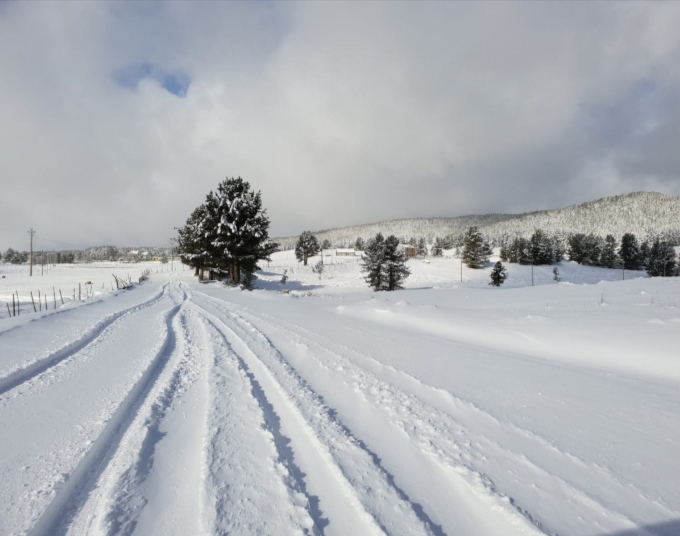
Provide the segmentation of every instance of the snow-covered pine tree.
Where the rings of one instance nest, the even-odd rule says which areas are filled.
[[[599,266],[601,254],[604,243],[603,239],[591,233],[587,235],[580,233],[576,233],[568,238],[570,260],[584,265]]]
[[[502,261],[497,261],[492,269],[490,277],[491,277],[490,285],[498,287],[508,278],[508,274],[506,269],[501,262]]]
[[[442,256],[443,252],[443,248],[442,241],[439,237],[436,237],[432,248],[432,255],[435,256]]]
[[[492,253],[491,247],[482,234],[476,226],[471,226],[466,232],[464,236],[463,261],[469,268],[481,268],[488,260]]]
[[[309,231],[304,231],[299,237],[295,249],[295,254],[296,258],[299,262],[303,262],[306,267],[308,258],[317,254],[320,252],[320,247],[317,238]]]
[[[427,254],[427,244],[424,237],[420,237],[417,242],[416,250],[416,254],[419,256],[426,256]]]
[[[177,251],[181,261],[185,264],[194,268],[196,276],[200,276],[204,270],[208,268],[213,254],[211,245],[205,234],[201,232],[202,224],[205,220],[207,216],[207,207],[203,204],[194,210],[187,220],[184,226],[176,229],[178,233],[177,246]]]
[[[328,239],[324,239],[321,246],[322,249],[330,249],[332,246],[331,241]]]
[[[546,233],[540,229],[536,229],[530,239],[530,261],[535,265],[539,265],[552,264],[553,260],[553,246],[552,241]]]
[[[365,280],[373,290],[378,291],[383,289],[385,278],[383,262],[385,245],[384,237],[381,233],[377,233],[375,237],[367,241],[364,248],[362,258],[362,271],[367,272]]]
[[[637,239],[635,235],[631,233],[625,233],[622,237],[619,251],[619,255],[625,269],[630,270],[640,270],[642,262],[640,247]]]
[[[355,242],[354,247],[356,251],[363,251],[364,249],[364,241],[362,237],[358,237]]]
[[[385,240],[383,258],[385,279],[384,290],[391,291],[403,288],[402,283],[410,275],[410,271],[406,266],[406,261],[404,253],[399,247],[399,240],[393,235],[391,235]]]
[[[226,179],[219,183],[217,190],[208,194],[205,203],[196,209],[181,232],[178,241],[179,253],[194,259],[195,267],[201,270],[208,268],[214,273],[228,275],[232,284],[238,284],[244,281],[247,285],[251,282],[259,260],[268,260],[269,256],[277,249],[278,245],[270,242],[268,234],[269,220],[262,205],[260,192],[252,191],[248,182],[239,177]]]

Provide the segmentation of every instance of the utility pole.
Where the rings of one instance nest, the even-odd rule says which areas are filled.
[[[30,236],[30,243],[29,272],[29,276],[32,276],[33,268],[33,238],[36,232],[32,227],[28,232]]]

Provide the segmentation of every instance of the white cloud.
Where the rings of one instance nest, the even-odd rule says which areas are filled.
[[[272,221],[273,235],[390,218],[542,209],[650,187],[677,195],[680,163],[675,156],[680,118],[671,110],[680,92],[680,6],[672,3],[445,3],[441,2],[159,3],[14,3],[0,11],[0,143],[3,149],[0,248],[20,247],[30,225],[50,238],[76,243],[163,244],[222,177],[241,175],[261,192]],[[191,83],[184,99],[167,92],[160,75],[141,78],[137,87],[120,87],[115,74],[128,67],[147,63],[162,73],[186,73]],[[635,108],[635,88],[648,83],[660,96],[651,106]]]

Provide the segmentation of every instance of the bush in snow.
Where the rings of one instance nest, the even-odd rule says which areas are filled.
[[[321,279],[324,269],[324,265],[323,260],[319,260],[312,269],[312,273],[318,274],[319,278],[320,279]]]
[[[501,261],[497,261],[493,268],[490,276],[491,280],[489,284],[498,287],[507,279],[508,275],[506,268],[502,265]]]

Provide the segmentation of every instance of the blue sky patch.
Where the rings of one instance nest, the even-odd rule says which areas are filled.
[[[114,73],[114,78],[121,87],[134,90],[138,87],[140,81],[145,78],[150,78],[157,81],[161,86],[170,93],[180,98],[185,98],[191,81],[187,73],[180,71],[170,72],[158,66],[151,63],[146,62],[141,64],[131,65],[119,70]]]

